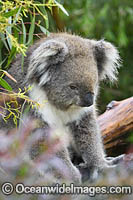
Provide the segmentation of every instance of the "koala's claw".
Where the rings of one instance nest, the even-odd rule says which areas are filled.
[[[107,165],[113,167],[114,165],[114,167],[119,163],[122,161],[123,161],[123,159],[125,155],[126,154],[122,154],[122,155],[115,157],[107,157],[106,160]]]

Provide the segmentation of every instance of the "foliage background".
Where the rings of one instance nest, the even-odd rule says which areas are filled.
[[[32,0],[20,1],[17,0],[13,1],[5,1],[0,1],[0,45],[0,59],[1,69],[7,70],[11,62],[14,58],[17,53],[22,53],[22,63],[26,52],[26,48],[30,46],[36,39],[41,38],[43,34],[47,35],[52,31],[66,31],[70,32],[75,33],[84,37],[96,39],[101,39],[103,38],[111,42],[118,47],[122,60],[122,67],[120,70],[119,79],[118,83],[113,86],[105,83],[101,85],[101,93],[98,102],[99,107],[100,111],[104,110],[106,105],[112,100],[121,100],[128,97],[132,96],[133,92],[133,72],[132,61],[133,39],[133,0],[98,0],[73,0],[69,1],[65,0],[58,0],[58,2],[53,0],[40,0],[36,1]],[[4,4],[2,2],[8,3],[9,8],[5,5],[5,10],[1,11]],[[0,84],[7,87],[7,83],[3,83],[3,79],[0,79]],[[12,40],[12,35],[16,40]],[[69,14],[67,17],[66,9]],[[14,7],[14,10],[10,8]],[[12,89],[9,86],[8,89]]]

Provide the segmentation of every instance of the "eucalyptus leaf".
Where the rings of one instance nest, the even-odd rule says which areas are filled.
[[[49,35],[50,33],[47,29],[40,25],[38,25],[41,30],[45,35]]]
[[[11,63],[16,54],[16,48],[14,47],[12,47],[12,49],[8,58],[7,65],[6,63],[5,69],[8,68],[8,67]]]
[[[14,20],[12,25],[14,25],[16,23],[21,12],[22,6],[19,7],[21,8],[19,8]]]
[[[33,39],[33,35],[35,28],[35,14],[32,19],[30,28],[29,33],[27,45],[29,46],[31,43]]]
[[[12,88],[4,79],[0,77],[0,85],[7,90],[12,91]]]
[[[8,34],[9,33],[10,34],[7,30],[6,32],[6,36],[8,45],[11,51],[12,47],[12,45],[11,40]]]
[[[4,13],[3,16],[4,17],[8,18],[12,16],[13,16],[18,13],[19,8],[15,8],[17,9],[13,9],[9,11]]]
[[[6,41],[5,35],[2,33],[0,33],[0,38],[4,44],[7,50],[9,51],[9,48]]]
[[[49,27],[48,15],[46,11],[45,6],[38,6],[43,15],[46,16],[45,22],[46,26],[46,29],[50,28]]]
[[[27,43],[26,42],[26,28],[24,24],[23,20],[21,20],[22,24],[23,37],[23,44]]]
[[[59,3],[55,0],[56,5],[62,10],[64,14],[66,14],[68,17],[69,15],[65,8]]]

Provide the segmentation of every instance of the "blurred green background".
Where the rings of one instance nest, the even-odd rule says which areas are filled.
[[[1,66],[0,70],[6,70],[9,68],[12,61],[17,53],[22,53],[22,64],[24,57],[24,52],[26,53],[25,47],[28,47],[33,44],[36,39],[40,38],[43,34],[47,35],[49,32],[66,31],[77,34],[90,39],[104,39],[114,44],[119,50],[122,61],[122,66],[118,77],[119,81],[113,85],[107,83],[101,84],[100,95],[98,98],[98,105],[100,112],[104,111],[108,103],[112,100],[121,100],[132,96],[133,92],[133,22],[133,0],[56,0],[43,0],[33,1],[29,0],[21,1],[14,0],[14,1],[0,1],[0,66]],[[0,85],[6,88],[10,88],[3,80],[3,73],[0,79]],[[11,34],[16,39],[12,42]],[[67,16],[66,10],[70,14]]]

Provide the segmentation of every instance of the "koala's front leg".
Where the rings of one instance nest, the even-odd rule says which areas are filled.
[[[93,111],[84,115],[80,121],[77,121],[70,124],[70,128],[74,138],[76,149],[77,147],[77,150],[82,157],[85,163],[84,166],[85,167],[89,168],[90,173],[90,177],[91,179],[95,179],[97,177],[98,171],[104,168],[107,168],[114,165],[116,160],[111,159],[106,159],[106,154],[105,154],[103,145],[100,132],[97,124],[95,115]]]
[[[80,172],[73,164],[70,159],[69,153],[67,148],[63,147],[65,148],[62,148],[58,153],[57,151],[57,155],[65,165],[67,167],[66,172],[69,172],[67,173],[73,183],[80,184],[81,182],[81,176]]]

